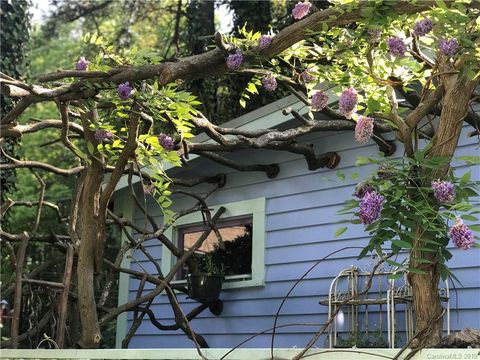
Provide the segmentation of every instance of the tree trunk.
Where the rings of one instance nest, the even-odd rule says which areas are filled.
[[[102,176],[100,172],[98,175],[94,168],[87,168],[87,172],[83,188],[83,193],[81,197],[80,212],[80,224],[81,228],[80,243],[78,254],[77,276],[78,280],[78,297],[81,325],[81,335],[80,346],[83,348],[95,348],[99,345],[101,338],[100,328],[98,322],[94,289],[95,247],[100,228],[106,225],[98,223],[98,209]]]
[[[76,203],[72,206],[78,206],[78,225],[80,236],[78,250],[77,276],[78,288],[78,299],[81,327],[81,338],[79,344],[82,348],[97,348],[102,338],[98,321],[94,288],[95,264],[95,250],[98,242],[102,241],[101,237],[105,232],[106,225],[104,220],[104,216],[100,216],[100,203],[101,189],[104,171],[103,158],[98,152],[89,158],[89,164],[82,173],[83,184],[77,188],[81,191],[80,196],[73,196]],[[85,138],[96,147],[97,143],[91,130],[89,130],[89,124],[95,122],[98,114],[94,110],[82,116],[82,124],[85,130]]]
[[[417,336],[412,343],[412,348],[426,347],[430,347],[440,343],[442,337],[443,321],[443,308],[441,304],[438,288],[440,276],[437,265],[429,265],[426,267],[424,266],[420,268],[427,274],[420,274],[410,273],[409,280],[413,293],[413,298],[416,321],[415,327]],[[414,266],[419,268],[420,266]]]
[[[419,251],[417,247],[422,247],[420,238],[411,253],[411,256],[429,260],[433,262],[432,264],[417,264],[411,259],[411,266],[422,269],[427,274],[418,274],[410,273],[409,280],[412,287],[416,322],[416,338],[411,344],[413,348],[430,347],[439,344],[441,339],[443,326],[442,307],[438,290],[440,271],[438,264],[431,254]],[[439,125],[432,141],[432,145],[428,157],[445,157],[452,158],[458,143],[464,119],[468,112],[468,107],[471,95],[479,81],[467,79],[466,75],[454,73],[455,67],[448,59],[442,59],[439,63],[439,71],[446,74],[440,77],[445,89]],[[431,180],[444,177],[449,170],[449,166],[432,173],[423,172],[425,185],[430,184]],[[462,64],[459,59],[456,65],[460,68]]]

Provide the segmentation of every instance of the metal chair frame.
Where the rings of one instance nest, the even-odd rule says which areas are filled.
[[[365,306],[365,332],[368,337],[369,312],[368,305],[379,305],[380,311],[379,331],[383,333],[383,315],[382,306],[386,304],[387,322],[387,335],[389,347],[395,348],[395,332],[398,327],[396,319],[397,305],[404,304],[406,341],[408,342],[414,335],[414,320],[413,297],[412,289],[407,280],[407,273],[403,270],[393,268],[387,270],[382,266],[372,275],[372,272],[362,270],[354,266],[341,271],[332,281],[329,288],[328,298],[319,302],[323,305],[328,305],[328,319],[342,306],[347,307],[347,316],[348,330],[352,333],[359,333],[359,320],[360,306]],[[370,297],[368,290],[360,299],[355,297],[364,289],[359,289],[360,278],[369,279],[371,276],[378,278],[378,297]],[[449,282],[445,279],[444,286],[439,289],[440,298],[446,305],[446,320],[447,334],[450,334],[450,301]],[[328,339],[330,349],[338,344],[338,313],[329,328]],[[346,280],[346,288],[338,289],[342,280]],[[400,273],[402,277],[395,279],[388,276]],[[352,297],[349,301],[345,302],[346,297]],[[383,284],[387,285],[384,290]],[[382,278],[386,279],[385,283]]]

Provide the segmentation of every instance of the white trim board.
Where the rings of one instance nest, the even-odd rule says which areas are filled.
[[[90,350],[68,349],[55,350],[45,349],[0,349],[0,359],[81,359],[85,360],[94,359],[103,359],[107,360],[124,359],[179,360],[197,360],[201,358],[196,349],[178,349],[100,349]],[[305,359],[314,360],[342,360],[346,359],[353,360],[392,359],[401,349],[330,349],[312,348],[304,355]],[[413,355],[412,360],[443,359],[476,359],[480,358],[479,349],[424,349]],[[271,350],[266,348],[252,349],[236,349],[224,358],[228,360],[264,360],[271,359]],[[300,352],[302,348],[276,348],[273,352],[275,359],[291,359]],[[205,358],[212,360],[221,358],[231,349],[223,348],[200,349]],[[410,351],[406,350],[398,360],[404,359]]]

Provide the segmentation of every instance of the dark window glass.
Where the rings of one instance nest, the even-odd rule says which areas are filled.
[[[209,235],[202,245],[193,256],[195,262],[201,272],[206,272],[213,267],[227,277],[231,277],[231,279],[242,278],[242,279],[251,277],[252,245],[252,232],[253,226],[251,217],[246,218],[230,219],[219,222],[217,226],[225,246],[225,249],[220,249],[217,237],[213,231]],[[198,239],[202,234],[204,230],[204,225],[198,225],[196,226],[189,226],[180,228],[178,233],[179,245],[188,250]],[[188,269],[184,268],[177,276],[177,279],[185,279]]]

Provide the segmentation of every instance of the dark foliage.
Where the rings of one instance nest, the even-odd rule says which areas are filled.
[[[30,23],[28,13],[29,1],[18,0],[20,1],[0,1],[0,21],[2,28],[0,35],[1,52],[0,65],[0,71],[8,75],[19,79],[25,68],[25,47],[29,38],[29,33]],[[9,194],[14,190],[15,184],[15,170],[1,171],[0,178],[0,183],[1,203],[3,204]],[[4,114],[13,108],[13,103],[11,99],[0,95],[1,107],[1,113]],[[2,146],[8,154],[14,155],[14,150],[15,140],[9,139],[3,139]],[[6,161],[5,159],[1,159],[0,161]],[[4,223],[7,220],[3,219]]]

